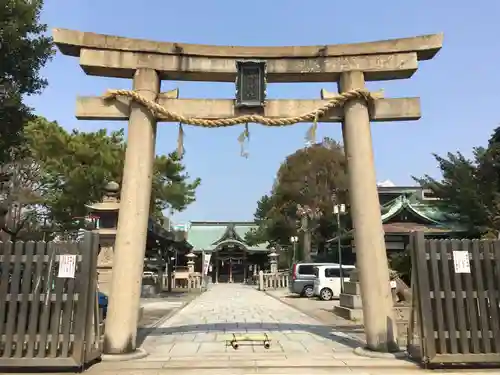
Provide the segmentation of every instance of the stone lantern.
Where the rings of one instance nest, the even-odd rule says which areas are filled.
[[[194,258],[195,260],[196,256],[194,253],[190,252],[190,253],[186,255],[186,258],[188,258],[187,264],[188,268],[188,272],[191,274],[192,273],[194,273],[194,267],[195,263]]]
[[[102,201],[94,204],[88,205],[89,212],[89,216],[97,218],[97,225],[93,231],[99,233],[99,239],[100,251],[98,257],[98,262],[97,266],[98,272],[98,282],[99,288],[104,294],[109,294],[112,271],[114,250],[116,235],[120,202],[119,196],[120,194],[120,185],[115,182],[109,182],[104,189],[104,195]]]
[[[274,248],[273,248],[271,253],[268,256],[270,260],[270,269],[271,273],[275,274],[278,273],[278,257],[279,255],[275,252]]]

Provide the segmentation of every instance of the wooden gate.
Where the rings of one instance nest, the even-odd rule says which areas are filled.
[[[58,243],[50,242],[13,242],[0,243],[0,367],[6,368],[25,367],[81,367],[101,355],[101,339],[96,289],[97,277],[96,268],[99,236],[90,232],[84,235],[83,241]],[[66,275],[59,273],[61,259],[66,260],[65,265]],[[75,265],[74,277],[71,277],[72,269],[71,263]]]
[[[412,234],[412,273],[413,307],[409,330],[408,350],[411,356],[424,364],[481,363],[500,363],[500,307],[499,303],[500,277],[500,241],[486,240],[426,240],[423,233]]]

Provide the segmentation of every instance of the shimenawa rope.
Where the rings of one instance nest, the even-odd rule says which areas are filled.
[[[318,121],[324,116],[333,108],[343,106],[346,102],[356,99],[362,99],[369,103],[374,100],[382,98],[383,94],[380,92],[371,92],[365,89],[356,89],[341,93],[327,102],[327,103],[313,111],[298,116],[273,118],[254,114],[250,115],[244,115],[228,118],[208,119],[193,117],[187,117],[171,111],[155,102],[144,97],[135,91],[131,90],[115,89],[117,90],[108,90],[104,96],[104,100],[109,100],[114,99],[120,96],[127,97],[145,106],[156,115],[160,114],[173,121],[189,125],[213,128],[233,126],[238,124],[257,123],[271,127],[286,126],[295,124],[301,122]]]

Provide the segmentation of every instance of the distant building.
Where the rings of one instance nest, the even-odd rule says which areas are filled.
[[[202,253],[211,256],[209,274],[213,282],[242,282],[268,265],[269,244],[265,243],[254,246],[249,245],[245,240],[247,234],[258,226],[252,222],[210,221],[194,221],[177,228],[187,231],[187,242],[192,248],[192,252],[196,255],[195,262],[195,270],[201,270]],[[383,226],[385,233],[386,246],[388,251],[402,251],[408,247],[410,233],[417,230],[424,231],[428,237],[441,238],[460,236],[462,230],[437,208],[436,201],[431,192],[420,187],[407,187],[395,186],[391,181],[383,181],[378,187]],[[339,237],[343,248],[354,248],[353,231],[352,230]],[[338,240],[337,236],[328,241],[331,247],[335,247]],[[352,263],[355,257],[350,254],[343,259],[347,263]]]
[[[459,237],[465,230],[455,222],[447,215],[440,210],[436,204],[436,199],[430,190],[421,187],[409,186],[395,186],[389,181],[380,182],[378,189],[381,208],[382,220],[385,237],[386,247],[388,251],[401,251],[406,249],[409,243],[409,236],[412,231],[423,231],[427,237],[434,238],[442,238]],[[342,235],[340,239],[343,245],[355,246],[353,239],[353,229],[351,231]],[[328,241],[331,245],[335,245],[339,238],[335,237]]]
[[[251,222],[207,221],[194,221],[189,224],[187,235],[187,241],[193,248],[193,253],[198,254],[204,253],[211,254],[211,269],[210,274],[213,282],[225,281],[226,282],[241,282],[245,280],[255,273],[257,269],[262,269],[268,261],[268,244],[266,243],[255,246],[250,246],[245,240],[246,234],[257,227],[255,223]],[[197,263],[201,262],[201,256],[197,256]],[[201,269],[201,264],[197,264],[195,269]]]

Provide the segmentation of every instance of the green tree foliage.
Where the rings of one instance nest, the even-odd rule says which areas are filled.
[[[299,150],[287,157],[278,170],[276,181],[270,194],[262,197],[257,204],[254,220],[258,225],[258,229],[250,233],[246,239],[251,243],[261,243],[267,241],[278,244],[290,246],[289,238],[293,235],[298,235],[298,228],[300,219],[297,213],[298,204],[321,212],[321,217],[315,224],[313,231],[313,241],[321,252],[325,240],[330,238],[335,229],[335,221],[333,217],[333,204],[347,202],[347,181],[345,156],[342,147],[337,143],[327,138],[323,142]]]
[[[40,193],[52,219],[66,230],[76,225],[74,218],[86,216],[87,212],[86,205],[101,200],[104,193],[104,188],[109,181],[115,181],[121,184],[125,150],[126,146],[123,130],[109,133],[104,129],[93,132],[83,132],[75,130],[68,132],[55,122],[50,122],[43,118],[38,117],[24,128],[32,159],[36,161],[41,171],[39,181]],[[199,178],[189,183],[189,177],[176,154],[174,153],[167,156],[157,156],[154,163],[151,215],[162,219],[162,211],[168,208],[177,211],[182,211],[195,200],[195,191],[200,182]]]
[[[40,193],[40,169],[38,165],[29,155],[24,147],[11,149],[10,156],[11,161],[7,162],[2,165],[3,178],[0,188],[2,195],[2,212],[0,216],[6,215],[1,220],[0,226],[4,231],[10,235],[10,239],[15,240],[19,233],[24,229],[37,223],[37,206],[43,202]]]
[[[422,178],[415,178],[421,185],[431,189],[436,197],[440,199],[438,203],[444,211],[449,213],[450,217],[470,229],[470,235],[480,235],[497,238],[500,233],[500,127],[495,129],[486,147],[477,147],[473,149],[472,158],[467,158],[461,152],[449,153],[444,157],[434,154],[439,166],[442,176],[440,180],[431,177],[427,175]]]
[[[274,208],[276,197],[272,195],[264,195],[258,200],[256,210],[254,214],[254,220],[257,225],[257,229],[247,232],[245,240],[249,243],[255,245],[267,242],[274,243],[286,243],[285,239],[296,232],[290,230],[294,227],[286,224],[284,218],[276,215],[274,215]]]
[[[45,35],[47,26],[40,22],[40,14],[43,4],[42,0],[0,0],[0,125],[0,163],[7,161],[11,155],[11,149],[20,143],[21,139],[22,127],[31,116],[31,109],[23,104],[22,97],[26,95],[39,94],[47,84],[46,80],[40,76],[40,70],[52,56],[53,52],[51,38]]]

